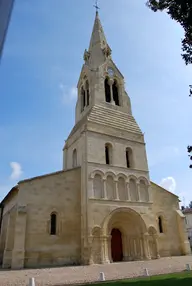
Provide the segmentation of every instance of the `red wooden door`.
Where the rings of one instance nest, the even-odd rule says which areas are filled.
[[[123,254],[122,239],[121,232],[117,229],[113,229],[111,233],[111,251],[113,262],[115,262],[122,261],[123,259]]]

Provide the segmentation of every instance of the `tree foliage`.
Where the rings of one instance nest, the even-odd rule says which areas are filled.
[[[191,162],[192,160],[192,146],[188,146],[187,149],[188,147],[188,151]],[[192,168],[192,164],[188,167]]]
[[[192,62],[192,1],[190,0],[149,0],[147,3],[148,7],[155,12],[157,11],[161,11],[165,10],[170,16],[172,19],[176,21],[183,27],[184,31],[184,37],[182,41],[182,49],[183,53],[182,56],[186,64],[191,64]]]
[[[189,208],[192,208],[192,201],[190,201],[189,206]]]
[[[169,16],[183,27],[184,31],[184,37],[182,40],[182,57],[187,65],[192,63],[192,0],[148,0],[147,5],[151,10],[155,12],[160,11],[166,11]],[[187,150],[189,154],[190,160],[192,160],[192,146],[188,146]],[[192,85],[190,85],[189,88],[189,96],[192,96]],[[192,164],[191,163],[190,168],[192,168]]]

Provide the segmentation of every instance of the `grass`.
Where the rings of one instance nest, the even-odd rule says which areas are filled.
[[[192,273],[191,271],[189,272],[185,272],[174,274],[170,274],[158,276],[154,276],[145,278],[139,278],[126,280],[120,281],[106,282],[95,284],[93,285],[96,286],[101,286],[101,284],[104,286],[152,286],[192,286]]]

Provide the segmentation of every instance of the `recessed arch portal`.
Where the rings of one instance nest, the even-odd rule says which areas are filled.
[[[144,237],[144,233],[148,231],[145,223],[141,216],[137,212],[130,208],[118,208],[110,213],[104,220],[102,225],[103,233],[106,237],[110,237],[108,248],[108,257],[105,258],[111,262],[138,260],[139,260],[146,256],[146,247],[143,242]]]
[[[138,213],[134,210],[130,208],[122,207],[123,208],[118,208],[113,211],[103,220],[102,227],[105,235],[109,235],[111,234],[111,230],[118,225],[118,227],[123,233],[126,228],[124,223],[128,222],[129,223],[133,223],[134,227],[133,227],[135,232],[140,233],[145,233],[147,232],[147,228],[145,223],[140,214]]]

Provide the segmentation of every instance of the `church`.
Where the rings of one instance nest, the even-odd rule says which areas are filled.
[[[26,268],[54,266],[103,264],[127,261],[158,259],[164,257],[187,255],[191,253],[185,225],[185,217],[179,209],[179,198],[151,181],[148,166],[144,136],[132,113],[131,102],[124,85],[124,78],[112,59],[112,51],[106,39],[97,10],[89,47],[84,53],[84,61],[77,86],[78,94],[76,105],[75,124],[65,143],[63,150],[63,169],[57,172],[28,179],[18,182],[1,202],[0,237],[0,261],[3,268],[19,269]]]

